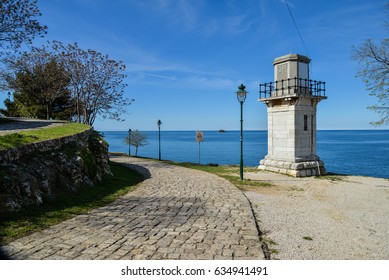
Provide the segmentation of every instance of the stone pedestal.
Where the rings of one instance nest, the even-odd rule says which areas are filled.
[[[296,177],[317,176],[326,175],[326,170],[324,166],[324,162],[319,159],[313,161],[295,162],[290,162],[278,160],[273,160],[266,156],[265,159],[261,160],[258,169],[285,174]]]

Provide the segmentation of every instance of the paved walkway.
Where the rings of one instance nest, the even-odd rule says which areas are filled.
[[[68,122],[63,121],[47,120],[43,120],[24,118],[6,118],[13,121],[11,122],[0,124],[0,136],[3,135],[24,131],[31,130],[39,128],[47,128],[56,126],[60,126],[65,124]]]
[[[254,218],[248,201],[241,191],[222,178],[203,172],[152,161],[125,157],[113,157],[113,161],[125,163],[141,172],[148,178],[134,191],[106,206],[92,211],[88,214],[78,216],[41,232],[17,240],[6,246],[6,250],[16,259],[158,259],[264,259]]]

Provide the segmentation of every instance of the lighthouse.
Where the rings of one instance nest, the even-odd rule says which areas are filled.
[[[290,54],[276,58],[273,62],[274,68],[274,81],[261,84],[259,90],[260,94],[259,101],[267,105],[268,121],[268,152],[264,159],[260,161],[259,169],[282,173],[297,177],[301,177],[322,175],[326,173],[324,163],[319,157],[316,152],[316,123],[317,107],[320,101],[327,99],[325,92],[325,82],[310,79],[310,73],[309,69],[310,59],[309,57],[297,54]]]

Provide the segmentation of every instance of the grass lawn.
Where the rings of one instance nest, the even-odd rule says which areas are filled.
[[[42,230],[56,224],[80,214],[84,214],[91,210],[108,204],[127,193],[135,189],[137,184],[143,180],[143,176],[137,172],[122,165],[110,162],[111,170],[114,176],[108,176],[100,183],[92,187],[85,188],[76,193],[64,195],[51,200],[45,201],[45,203],[39,206],[30,207],[17,213],[5,215],[0,218],[0,239],[2,244],[6,244],[16,239],[27,235],[33,232]]]
[[[8,134],[0,137],[0,150],[16,147],[26,144],[31,143],[43,141],[61,137],[68,136],[82,132],[90,128],[88,125],[77,123],[69,123],[62,126],[24,131],[17,133]]]

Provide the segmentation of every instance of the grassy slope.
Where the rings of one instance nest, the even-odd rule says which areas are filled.
[[[8,134],[0,137],[0,150],[16,147],[26,144],[31,143],[43,141],[61,137],[68,136],[82,132],[90,128],[88,126],[83,124],[75,123],[70,123],[65,125],[56,127],[47,128],[25,131],[17,133]]]

